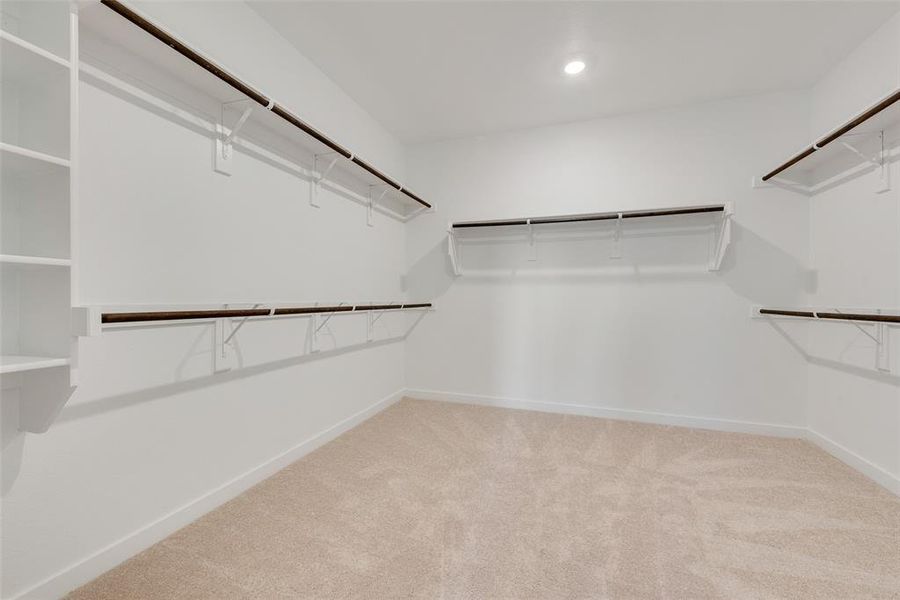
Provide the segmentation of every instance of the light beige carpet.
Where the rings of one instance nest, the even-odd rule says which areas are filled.
[[[72,599],[385,598],[604,598],[639,599],[900,598],[900,500],[812,445],[802,441],[406,399],[74,593]]]

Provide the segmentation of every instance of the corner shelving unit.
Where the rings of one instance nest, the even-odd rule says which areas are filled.
[[[0,219],[3,225],[0,240],[0,273],[2,333],[0,337],[0,370],[4,402],[17,402],[18,429],[33,432],[45,432],[74,389],[73,368],[77,346],[71,327],[71,309],[73,302],[72,241],[73,208],[77,198],[76,175],[78,55],[78,20],[76,4],[62,1],[33,2],[5,0],[0,6],[0,89],[3,97],[0,118]]]
[[[567,225],[608,222],[615,223],[615,228],[612,232],[612,258],[621,257],[619,244],[622,233],[623,222],[627,220],[664,217],[671,218],[712,216],[711,229],[713,236],[711,242],[708,270],[713,271],[719,270],[731,240],[731,231],[734,208],[732,203],[719,204],[687,206],[642,210],[574,214],[536,217],[521,217],[493,220],[453,222],[449,224],[447,249],[454,274],[458,276],[463,273],[459,249],[460,240],[457,236],[462,232],[490,231],[499,228],[518,228],[527,234],[528,243],[531,249],[531,260],[536,260],[536,247],[535,228],[547,225]]]
[[[897,89],[806,147],[758,179],[754,178],[753,187],[776,184],[809,195],[815,194],[833,173],[826,172],[824,178],[820,173],[826,165],[835,164],[840,172],[855,168],[876,169],[880,174],[879,192],[890,191],[889,163],[892,146],[900,141],[898,136],[889,137],[900,125],[900,89]]]

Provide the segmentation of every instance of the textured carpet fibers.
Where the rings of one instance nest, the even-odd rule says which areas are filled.
[[[385,598],[604,598],[639,599],[900,598],[900,500],[814,446],[803,441],[532,412],[405,399],[72,594],[72,599]]]

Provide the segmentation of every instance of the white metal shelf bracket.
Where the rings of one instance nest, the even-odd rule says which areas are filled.
[[[214,170],[219,173],[226,175],[231,175],[231,163],[233,156],[233,143],[241,129],[245,124],[254,110],[255,104],[248,98],[234,101],[222,103],[220,121],[217,125]],[[242,113],[233,127],[229,129],[225,123],[226,108],[234,104],[246,104]]]
[[[453,273],[456,277],[461,274],[457,244],[452,224],[448,225],[448,253]]]
[[[226,338],[223,341],[224,344],[229,344],[232,339],[235,335],[240,329],[247,321],[250,317],[248,316],[244,316],[237,325],[232,327],[230,332]],[[253,304],[252,309],[256,309],[261,305],[257,304]]]
[[[877,322],[872,324],[874,328],[874,333],[871,333],[857,323],[852,321],[847,321],[862,333],[872,340],[875,344],[875,367],[877,371],[887,372],[891,372],[889,345],[890,337],[888,329],[888,324],[883,322]],[[834,312],[841,313],[842,311],[838,309],[833,309]]]
[[[311,206],[318,208],[320,205],[318,202],[318,193],[320,185],[328,176],[343,155],[336,152],[321,154],[315,154],[314,159],[313,172],[310,178],[310,196],[309,201]],[[319,171],[319,160],[328,157],[332,157],[325,168]]]
[[[374,339],[374,326],[377,321],[384,315],[387,309],[379,310],[377,316],[374,311],[367,311],[368,318],[367,333],[367,341],[372,342]],[[401,305],[398,304],[398,309]]]
[[[213,350],[213,368],[215,373],[218,373],[230,370],[232,367],[226,341],[226,319],[221,318],[214,321]]]
[[[622,258],[621,245],[621,240],[623,217],[623,215],[620,211],[617,216],[616,225],[613,238],[610,256],[611,259],[618,259]]]
[[[311,337],[310,335],[310,352],[318,352],[320,349],[319,338],[320,332],[327,324],[336,313],[337,312],[332,312],[328,313],[313,313],[310,324]],[[337,306],[344,306],[346,302],[340,302]]]
[[[873,157],[868,155],[851,143],[845,139],[841,139],[842,146],[879,170],[880,176],[880,182],[876,193],[883,193],[891,190],[890,180],[890,170],[887,163],[884,139],[884,131],[855,134],[846,134],[850,136],[856,135],[860,136],[877,135],[879,138],[880,146],[877,155]]]
[[[384,198],[388,192],[394,189],[394,188],[385,184],[378,184],[374,185],[370,185],[369,189],[367,209],[367,225],[370,227],[374,227],[374,216],[375,208]],[[378,196],[375,200],[374,190],[377,188],[384,188]]]
[[[724,209],[721,224],[714,230],[716,235],[708,271],[718,271],[720,269],[728,248],[732,241],[732,222],[734,211],[732,203],[727,203]]]
[[[529,240],[529,252],[527,260],[531,262],[537,261],[537,250],[535,242],[535,238],[534,225],[529,217],[527,221]]]
[[[883,323],[878,323],[875,328],[876,356],[876,369],[883,372],[891,373],[890,348],[890,336],[887,324]]]

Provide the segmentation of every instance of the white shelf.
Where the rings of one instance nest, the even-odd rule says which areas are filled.
[[[0,264],[9,265],[35,266],[58,267],[68,267],[72,264],[70,259],[34,256],[29,256],[4,254],[0,256]]]
[[[70,49],[68,36],[70,3],[63,0],[1,0],[0,5],[0,28],[3,32],[49,52],[57,57],[68,58]]]
[[[68,72],[70,65],[69,61],[5,31],[0,30],[0,50],[3,56],[3,70],[11,75],[23,75],[34,77],[44,74],[57,74],[64,75]]]
[[[17,428],[21,431],[45,433],[74,389],[72,366],[74,362],[71,305],[73,279],[71,252],[78,190],[74,178],[78,107],[78,7],[69,1],[0,0],[0,135],[0,239],[0,269],[2,273],[0,373],[16,375],[4,379],[4,391],[14,389],[18,405]]]
[[[0,163],[3,169],[18,173],[32,174],[39,174],[49,168],[66,168],[70,167],[70,160],[3,142],[0,142]]]
[[[98,3],[83,7],[79,14],[82,31],[82,55],[85,59],[82,72],[108,85],[112,85],[194,126],[209,127],[208,116],[225,113],[225,130],[230,132],[246,107],[254,108],[235,139],[235,146],[277,163],[305,177],[322,175],[333,157],[335,148],[322,140],[327,132],[308,133],[316,129],[307,124],[300,128],[279,114],[280,109],[299,114],[274,101],[276,110],[267,110],[252,100],[247,104],[234,102],[247,98],[235,88],[157,38],[102,4]],[[386,184],[376,173],[380,171],[372,165],[367,168],[357,164],[363,157],[353,154],[348,158],[338,160],[321,184],[368,206],[370,199],[366,196],[371,186],[382,186]],[[391,185],[387,194],[375,202],[376,210],[404,221],[413,217],[426,207],[407,195],[408,189],[394,190]],[[328,158],[316,163],[316,155]],[[223,71],[228,71],[227,65],[220,65]]]
[[[70,365],[70,359],[66,358],[43,357],[39,356],[17,355],[0,355],[0,373],[4,374],[36,370],[41,369],[65,366]]]
[[[889,152],[890,146],[883,146],[879,133],[896,131],[900,125],[900,88],[838,127],[816,139],[782,164],[765,175],[760,181],[776,180],[780,177],[785,181],[807,186],[810,193],[816,193],[815,186],[861,163],[876,161],[883,150]],[[869,159],[862,159],[855,151],[865,154]],[[897,140],[895,135],[884,140],[887,144],[892,139]],[[847,148],[848,142],[856,151]]]

